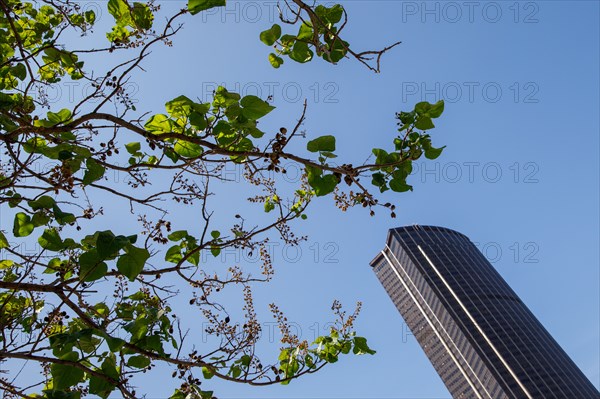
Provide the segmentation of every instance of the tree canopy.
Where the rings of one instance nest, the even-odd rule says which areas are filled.
[[[285,384],[305,374],[314,373],[343,354],[374,354],[363,337],[356,335],[353,325],[361,305],[348,314],[336,300],[332,308],[336,320],[329,334],[309,343],[293,334],[283,313],[274,303],[269,307],[281,330],[281,346],[274,361],[263,360],[256,350],[261,328],[252,298],[252,285],[270,280],[275,270],[265,245],[273,235],[293,246],[304,239],[294,233],[293,222],[307,218],[308,205],[318,197],[330,197],[342,211],[359,204],[373,214],[379,207],[394,216],[395,205],[378,201],[377,192],[413,190],[407,181],[415,159],[436,159],[443,150],[432,145],[429,131],[444,110],[444,103],[417,103],[412,111],[396,113],[398,127],[387,149],[375,148],[370,161],[359,164],[336,162],[336,137],[327,134],[308,141],[304,152],[290,152],[288,144],[299,139],[306,114],[306,102],[293,121],[275,132],[263,131],[258,122],[275,109],[273,105],[258,96],[237,94],[219,86],[210,102],[198,101],[190,92],[165,101],[165,108],[154,113],[131,101],[126,85],[133,76],[152,66],[151,48],[174,45],[183,21],[212,8],[225,6],[225,0],[191,0],[174,15],[164,15],[157,3],[108,0],[106,7],[114,22],[101,47],[78,48],[73,37],[95,35],[96,15],[67,0],[43,0],[39,2],[0,0],[0,204],[1,208],[0,259],[0,368],[10,370],[17,362],[28,361],[28,376],[0,375],[0,387],[8,397],[76,399],[90,394],[105,398],[115,391],[127,399],[145,395],[135,389],[136,376],[157,366],[171,367],[173,380],[173,398],[212,398],[211,377],[254,385]],[[263,54],[266,68],[282,68],[288,62],[307,63],[318,57],[332,65],[349,58],[378,73],[382,55],[399,43],[378,50],[356,51],[343,38],[348,19],[343,6],[310,5],[300,0],[285,2],[288,17],[256,34],[271,49]],[[244,170],[243,190],[262,216],[235,214],[227,227],[215,222],[221,210],[210,186],[215,180],[230,183],[220,171],[233,163]],[[230,247],[259,253],[260,270],[251,270],[235,263],[217,273],[206,267],[202,253],[214,257]],[[70,108],[56,109],[45,95],[54,85],[71,81],[87,81],[94,90],[79,96]],[[168,214],[173,204],[189,207],[197,221],[195,231],[183,230]],[[196,315],[210,326],[203,332],[214,338],[214,345],[198,342],[182,312]],[[304,173],[295,188],[281,187],[280,177],[286,173],[283,161],[296,163]],[[131,219],[110,227],[103,220],[113,207],[126,207]],[[222,297],[236,286],[244,302],[237,312],[225,307]],[[127,188],[119,187],[109,178],[113,171],[127,176]],[[93,67],[100,54],[110,66],[106,69]],[[34,252],[21,244],[37,242]]]

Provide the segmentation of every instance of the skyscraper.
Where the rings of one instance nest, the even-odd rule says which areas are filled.
[[[527,399],[599,399],[600,394],[574,363],[476,247],[465,235],[446,228],[427,226],[410,226],[389,230],[386,246],[371,263],[374,271],[450,392],[453,398],[502,399],[522,398]]]

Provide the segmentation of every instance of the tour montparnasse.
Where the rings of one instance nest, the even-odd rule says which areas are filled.
[[[596,389],[472,242],[462,234],[446,228],[416,225],[390,229],[385,247],[371,263],[374,271],[451,394],[453,398],[496,399],[599,399],[600,395]]]

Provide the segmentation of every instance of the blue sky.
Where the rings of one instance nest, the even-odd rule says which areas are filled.
[[[298,232],[310,236],[299,251],[274,244],[272,256],[278,271],[274,282],[257,290],[256,299],[267,323],[266,303],[276,301],[298,328],[302,338],[325,332],[331,302],[336,297],[349,307],[361,300],[364,308],[356,328],[378,352],[375,356],[346,357],[317,374],[281,387],[255,388],[211,380],[202,387],[215,389],[219,398],[449,398],[448,392],[369,267],[368,263],[383,246],[389,228],[413,223],[439,225],[458,230],[471,238],[596,387],[600,387],[599,272],[599,2],[590,1],[482,2],[344,1],[350,19],[346,38],[356,50],[380,48],[400,39],[404,43],[383,57],[382,73],[375,75],[349,59],[335,66],[317,60],[304,66],[288,61],[277,71],[267,63],[268,48],[258,41],[259,32],[275,22],[274,1],[229,2],[227,8],[189,18],[171,48],[156,49],[132,82],[139,108],[161,112],[164,102],[181,94],[204,100],[218,83],[246,94],[272,95],[277,110],[265,118],[264,128],[292,127],[301,111],[301,103],[306,97],[309,105],[306,126],[308,138],[334,133],[343,162],[361,163],[374,147],[389,147],[395,135],[394,112],[411,109],[418,101],[446,99],[446,111],[432,132],[433,144],[448,146],[436,161],[419,162],[411,179],[415,192],[383,195],[383,200],[396,203],[398,218],[392,219],[381,211],[373,219],[361,208],[342,213],[327,199],[315,201],[308,220],[298,225]],[[173,387],[154,377],[145,380],[144,390],[156,398],[170,395]],[[232,197],[224,197],[220,206],[242,206],[234,189],[222,189]],[[165,11],[181,8],[180,2],[159,2]]]
[[[273,2],[230,2],[226,9],[190,20],[175,42],[175,47],[156,52],[147,73],[140,76],[140,98],[156,100],[159,107],[165,97],[182,93],[203,98],[216,83],[250,94],[273,95],[277,110],[265,121],[270,127],[291,126],[300,112],[302,98],[307,98],[309,106],[306,128],[309,138],[332,133],[338,137],[338,152],[354,162],[364,161],[370,148],[389,145],[394,136],[394,112],[411,109],[417,101],[446,99],[446,110],[432,134],[434,143],[448,148],[438,160],[421,164],[412,177],[414,193],[384,195],[400,209],[395,220],[382,213],[371,219],[361,208],[342,214],[327,200],[317,201],[308,220],[297,228],[310,237],[300,254],[280,245],[272,249],[279,272],[271,285],[256,292],[258,302],[276,300],[308,339],[329,320],[328,306],[335,297],[350,306],[359,299],[365,305],[357,327],[379,353],[372,357],[347,357],[318,374],[284,387],[254,388],[238,385],[210,383],[221,397],[360,398],[449,398],[449,394],[367,264],[383,246],[388,228],[412,223],[441,225],[461,231],[478,244],[506,280],[594,384],[600,386],[599,361],[599,159],[598,2],[474,2],[470,9],[461,2],[350,1],[343,3],[351,17],[346,39],[358,50],[380,47],[400,39],[404,43],[384,57],[382,73],[376,76],[348,59],[335,67],[318,61],[304,66],[287,62],[278,70],[270,69],[265,58],[269,49],[257,40],[258,33],[273,23]],[[162,75],[160,58],[172,72],[181,72],[181,81],[175,77],[160,88],[154,83]],[[186,82],[190,70],[196,78]]]

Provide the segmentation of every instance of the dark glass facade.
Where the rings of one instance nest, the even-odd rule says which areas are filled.
[[[470,240],[462,234],[446,228],[427,226],[409,226],[389,230],[386,248],[370,263],[377,276],[450,392],[453,398],[495,399],[500,398],[548,399],[552,398],[599,399],[600,394]]]

